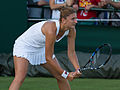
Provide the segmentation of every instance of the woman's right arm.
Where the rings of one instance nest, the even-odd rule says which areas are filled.
[[[54,46],[56,38],[56,30],[57,30],[56,26],[54,22],[47,22],[44,26],[44,30],[43,28],[46,39],[45,44],[45,55],[47,63],[48,64],[52,67],[50,68],[52,68],[61,75],[62,74],[64,70],[60,68],[56,65],[55,60],[52,58],[54,53]]]
[[[44,26],[44,33],[46,38],[45,45],[45,55],[47,63],[48,64],[49,64],[51,68],[52,68],[60,75],[62,75],[64,71],[64,70],[57,65],[56,64],[55,60],[52,58],[54,53],[54,46],[56,38],[56,31],[57,29],[55,23],[51,22],[50,22],[45,25]],[[67,78],[67,79],[71,81],[76,77],[76,73],[74,72],[70,72]]]

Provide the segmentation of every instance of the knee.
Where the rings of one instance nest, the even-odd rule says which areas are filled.
[[[24,82],[25,78],[26,77],[15,76],[14,81],[17,83],[22,84]]]

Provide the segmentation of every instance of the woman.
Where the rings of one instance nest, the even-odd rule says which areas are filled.
[[[19,90],[20,86],[21,86],[25,78],[28,68],[28,63],[30,63],[33,65],[40,65],[47,69],[57,80],[58,85],[60,90],[70,90],[70,84],[69,86],[68,80],[72,81],[75,77],[79,77],[81,75],[80,71],[80,67],[78,61],[75,51],[75,36],[76,38],[75,24],[77,23],[76,18],[76,14],[74,9],[69,7],[65,7],[67,8],[62,8],[61,11],[60,22],[59,20],[45,21],[37,23],[32,26],[18,38],[15,42],[13,52],[15,68],[15,77],[10,87],[9,86],[9,90]],[[76,71],[74,72],[67,72],[60,67],[54,54],[54,46],[55,42],[61,40],[66,34],[68,37],[68,56]]]

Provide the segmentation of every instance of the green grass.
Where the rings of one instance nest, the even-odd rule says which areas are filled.
[[[120,79],[116,80],[118,79],[75,79],[74,81],[70,82],[71,88],[71,90],[120,90]],[[59,90],[57,84],[56,80],[53,78],[37,77],[27,77],[24,82],[21,88],[19,89],[22,90]],[[0,90],[8,90],[8,88],[13,79],[13,77],[0,77]]]

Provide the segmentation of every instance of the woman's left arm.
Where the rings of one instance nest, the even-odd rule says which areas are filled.
[[[80,69],[80,68],[77,56],[75,50],[75,43],[76,33],[76,29],[75,28],[69,31],[68,40],[68,57],[71,62],[73,65],[75,69],[76,70]]]

